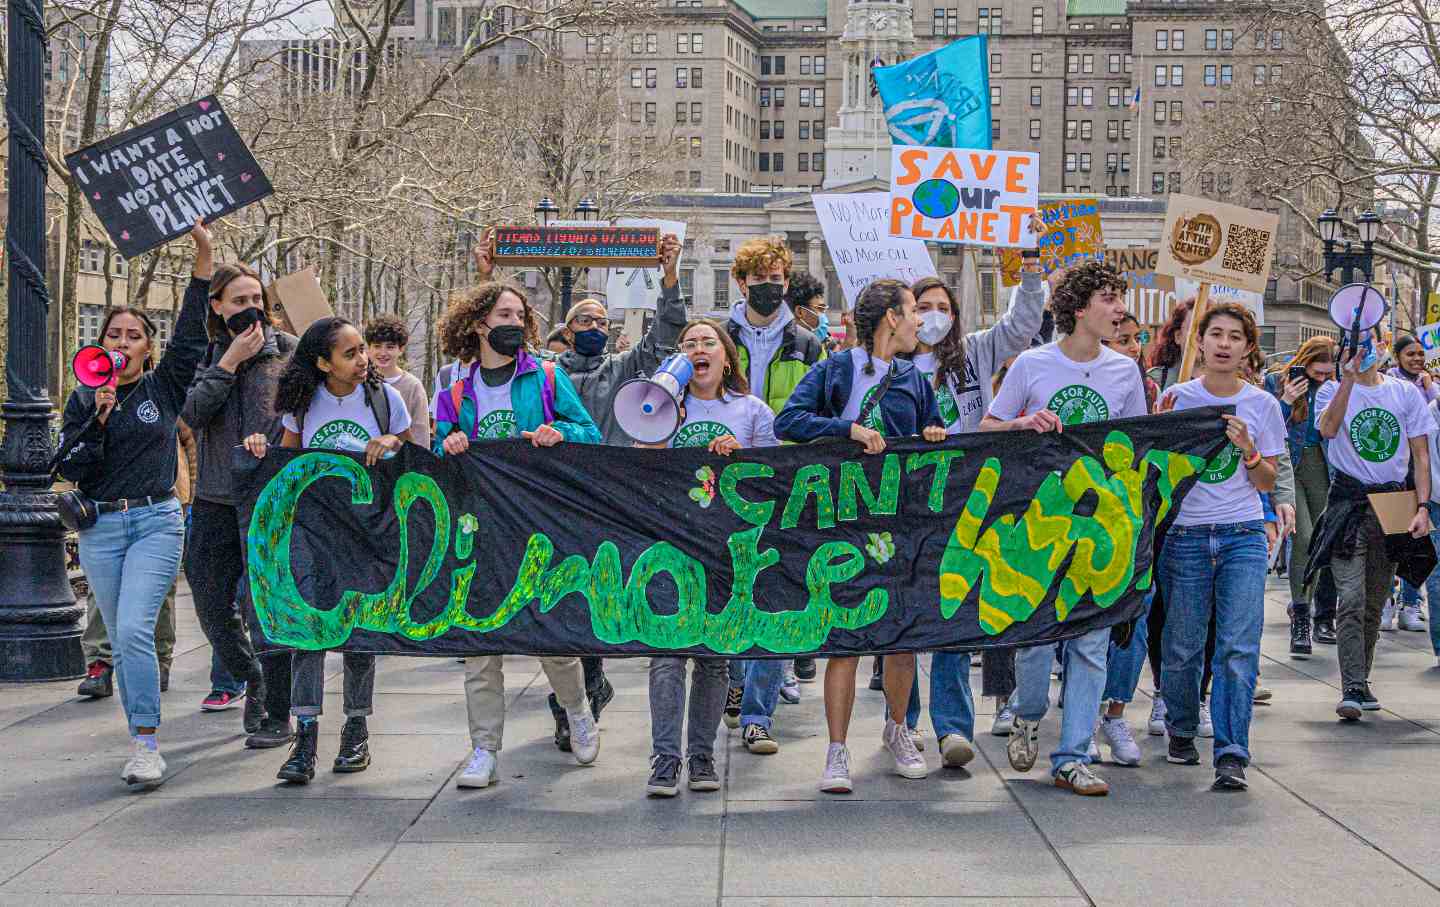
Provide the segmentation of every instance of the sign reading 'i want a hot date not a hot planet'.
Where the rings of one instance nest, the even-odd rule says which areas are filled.
[[[187,233],[198,218],[209,222],[272,194],[272,185],[216,98],[211,96],[184,106],[147,123],[66,155],[66,163],[122,256],[132,258]]]

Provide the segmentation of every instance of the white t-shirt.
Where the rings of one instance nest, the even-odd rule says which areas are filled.
[[[1211,460],[1184,500],[1175,522],[1182,526],[1235,523],[1263,519],[1264,513],[1258,492],[1251,483],[1239,449],[1233,443],[1228,445]],[[1244,384],[1239,393],[1229,397],[1219,397],[1209,392],[1200,378],[1172,386],[1163,396],[1175,399],[1174,411],[1210,406],[1235,405],[1237,416],[1244,421],[1256,450],[1264,457],[1279,456],[1285,449],[1286,431],[1279,403],[1274,396],[1250,384]]]
[[[852,378],[851,392],[841,415],[844,420],[856,421],[862,409],[883,381],[891,366],[890,362],[874,356],[867,357],[865,350],[858,348],[853,348],[849,351],[851,356]],[[866,427],[884,433],[884,426],[880,406],[877,401],[867,418]],[[865,368],[868,360],[873,366],[874,374],[865,374]]]
[[[1425,436],[1436,427],[1418,386],[1381,374],[1379,384],[1372,387],[1356,383],[1352,388],[1341,428],[1327,444],[1327,461],[1333,467],[1368,485],[1406,481],[1410,457],[1408,439]],[[1331,380],[1322,385],[1316,394],[1314,405],[1317,422],[1339,390],[1338,382]]]
[[[511,399],[511,389],[514,378],[512,373],[511,378],[499,386],[491,387],[485,383],[477,361],[473,369],[472,376],[473,395],[476,405],[476,426],[472,437],[476,440],[494,440],[518,437],[519,433]]]
[[[361,451],[369,441],[381,436],[382,432],[374,413],[366,399],[364,386],[360,386],[344,397],[336,397],[322,384],[316,390],[304,418],[303,448]],[[404,399],[391,385],[381,383],[390,405],[389,434],[400,435],[409,429],[411,421]],[[293,413],[285,413],[282,417],[283,428],[298,434],[302,431]]]
[[[777,442],[774,432],[774,412],[757,396],[723,393],[720,400],[705,400],[688,394],[685,401],[686,419],[670,442],[671,448],[704,447],[717,438],[732,434],[743,448],[776,446]]]
[[[934,387],[939,414],[944,423],[947,434],[957,434],[965,431],[962,407],[960,397],[966,397],[963,402],[967,408],[971,406],[978,408],[980,397],[978,389],[973,390],[968,394],[957,394],[955,375],[949,375],[944,385],[936,388],[934,382],[934,377],[938,367],[935,353],[917,353],[912,360],[914,367],[921,372],[926,383]],[[978,414],[973,420],[978,424]]]
[[[1007,421],[1046,407],[1056,413],[1065,426],[1147,414],[1143,383],[1136,362],[1121,353],[1102,346],[1096,359],[1083,363],[1070,360],[1061,350],[1057,341],[1021,353],[1008,371],[988,413],[995,418]]]

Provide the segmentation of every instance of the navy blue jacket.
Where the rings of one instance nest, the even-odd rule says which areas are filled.
[[[853,387],[853,367],[850,353],[840,353],[815,364],[800,382],[775,420],[775,432],[780,441],[807,442],[826,437],[849,438],[853,421],[841,417]],[[897,372],[878,406],[886,438],[918,435],[924,426],[943,426],[932,386],[911,362],[898,358],[893,361]],[[885,365],[877,361],[877,371]]]

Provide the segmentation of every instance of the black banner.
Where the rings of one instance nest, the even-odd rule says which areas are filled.
[[[271,184],[214,95],[179,108],[156,119],[66,155],[66,163],[122,256],[132,258],[189,232],[198,217],[209,222],[272,194]]]
[[[248,587],[257,624],[276,645],[418,655],[511,654],[701,655],[788,656],[1010,646],[1055,641],[1137,617],[1151,583],[1153,543],[1199,472],[1226,444],[1218,408],[1065,428],[1063,435],[1016,432],[960,435],[942,444],[897,439],[883,455],[866,456],[850,441],[741,451],[728,459],[699,450],[645,450],[563,444],[541,451],[520,440],[477,444],[466,456],[441,460],[412,446],[371,470],[347,452],[273,450],[263,462],[236,451],[249,551]]]

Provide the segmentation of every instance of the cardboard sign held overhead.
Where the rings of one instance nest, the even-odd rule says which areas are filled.
[[[1159,255],[1159,248],[1106,248],[1103,253],[1105,263],[1118,270],[1127,282],[1126,302],[1128,311],[1143,325],[1163,324],[1168,320],[1177,302],[1176,285],[1174,278],[1156,272]]]
[[[211,96],[179,108],[152,121],[66,155],[65,162],[122,256],[132,258],[189,232],[198,217],[209,222],[270,195],[273,187],[215,97]]]
[[[298,336],[317,320],[333,316],[334,312],[318,281],[314,266],[279,278],[264,288],[268,308],[272,314],[278,314],[281,327]]]
[[[638,310],[655,310],[660,296],[663,272],[658,262],[652,258],[648,265],[640,267],[610,269],[606,285],[606,306],[611,309]],[[616,225],[623,227],[650,227],[659,230],[661,235],[674,234],[681,244],[682,258],[687,224],[682,221],[661,220],[650,218],[626,218],[618,221]],[[677,258],[677,273],[680,264]]]
[[[1049,274],[1059,268],[1072,266],[1102,257],[1104,244],[1098,200],[1092,198],[1058,201],[1040,205],[1039,214],[1045,226],[1045,232],[1037,239],[1043,273]],[[1005,287],[1018,286],[1023,263],[1021,253],[1013,248],[1000,252],[1002,282]]]
[[[1172,194],[1169,200],[1160,256],[1157,270],[1161,273],[1202,283],[1212,283],[1259,293],[1265,291],[1274,255],[1279,216],[1201,198]]]
[[[875,279],[896,278],[909,285],[925,276],[936,276],[934,265],[924,243],[918,240],[896,238],[889,235],[887,224],[890,196],[883,192],[846,194],[813,194],[812,199],[830,256],[835,266],[848,306],[852,308],[861,290]]]
[[[889,234],[896,237],[990,247],[1036,248],[1037,237],[1028,230],[1029,217],[1039,207],[1039,157],[1036,153],[893,145]]]
[[[597,226],[504,226],[496,228],[494,261],[498,264],[550,267],[655,267],[659,256],[660,231],[652,227]]]

